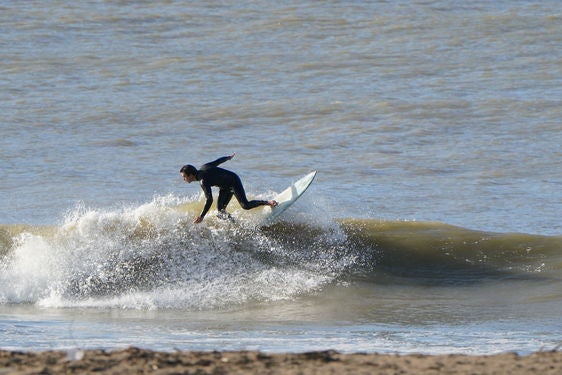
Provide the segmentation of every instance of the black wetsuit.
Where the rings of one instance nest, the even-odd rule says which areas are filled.
[[[216,186],[220,188],[217,206],[219,213],[225,213],[225,210],[233,195],[235,195],[242,208],[248,210],[263,205],[268,205],[268,201],[258,200],[247,201],[245,191],[238,175],[231,171],[219,167],[217,166],[231,159],[227,156],[225,156],[201,166],[197,172],[195,180],[199,181],[206,197],[206,203],[200,215],[201,219],[206,215],[213,201],[211,186]]]

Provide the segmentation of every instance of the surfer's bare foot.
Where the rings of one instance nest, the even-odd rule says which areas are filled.
[[[278,202],[274,200],[271,200],[267,202],[268,205],[273,208],[277,206],[278,204]]]

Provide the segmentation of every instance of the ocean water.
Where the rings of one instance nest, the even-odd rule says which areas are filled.
[[[562,65],[562,13],[558,1],[440,1],[212,2],[142,1],[0,2],[0,348],[23,350],[141,347],[162,350],[226,350],[301,351],[334,349],[346,352],[461,353],[527,352],[558,347],[562,342]],[[203,205],[200,187],[183,183],[177,171],[185,163],[198,165],[235,152],[236,157],[223,166],[239,173],[250,196],[269,199],[307,171],[318,170],[316,180],[303,197],[272,226],[255,229],[261,210],[243,211],[234,201],[229,207],[237,223],[223,223],[211,213],[201,225],[190,224]]]

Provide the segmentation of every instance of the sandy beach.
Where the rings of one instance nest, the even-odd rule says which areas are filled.
[[[20,352],[8,351],[0,351],[0,374],[195,374],[385,374],[538,374],[545,375],[562,373],[562,351],[539,352],[524,356],[511,353],[483,356],[459,355],[417,355],[343,354],[332,351],[314,352],[295,354],[268,354],[257,352],[158,352],[134,348],[129,348],[124,350],[110,351],[95,350],[79,351]]]

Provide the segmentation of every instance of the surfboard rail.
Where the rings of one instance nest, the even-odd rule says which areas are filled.
[[[315,170],[300,178],[288,187],[274,198],[279,204],[274,208],[268,207],[264,207],[264,216],[259,226],[263,226],[272,224],[276,218],[277,218],[300,198],[312,183],[317,173]]]

